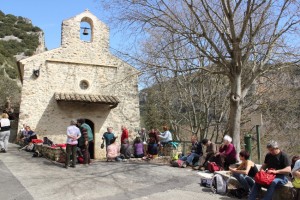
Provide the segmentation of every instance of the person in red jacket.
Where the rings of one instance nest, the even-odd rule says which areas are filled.
[[[128,130],[127,129],[124,125],[122,126],[121,127],[122,132],[121,137],[121,144],[126,144],[126,140],[128,140]]]

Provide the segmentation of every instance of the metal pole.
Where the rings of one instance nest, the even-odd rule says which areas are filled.
[[[258,159],[258,163],[261,164],[261,152],[260,143],[261,145],[260,140],[260,126],[258,125],[256,125],[257,140],[257,147]]]
[[[250,160],[251,158],[251,153],[252,149],[251,144],[251,135],[245,135],[244,137],[245,147],[246,151],[250,154]]]

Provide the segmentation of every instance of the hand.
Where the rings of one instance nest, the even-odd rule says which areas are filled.
[[[268,170],[267,173],[272,174],[277,174],[277,170]]]
[[[85,141],[85,145],[87,146],[88,145],[88,141]]]

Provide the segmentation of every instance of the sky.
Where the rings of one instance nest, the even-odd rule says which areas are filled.
[[[126,38],[122,38],[123,34],[122,34],[117,30],[112,27],[105,18],[104,12],[97,0],[0,0],[0,10],[6,14],[12,14],[17,16],[21,16],[32,20],[33,25],[40,27],[44,31],[46,47],[50,50],[56,48],[60,47],[61,37],[61,24],[63,20],[68,19],[81,13],[88,9],[96,16],[110,27],[110,44],[112,48],[117,49],[122,41],[127,41]]]

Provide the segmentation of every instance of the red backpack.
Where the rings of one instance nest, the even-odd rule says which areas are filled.
[[[207,166],[208,170],[212,173],[214,173],[216,171],[220,171],[220,166],[219,166],[214,162],[209,162]]]

